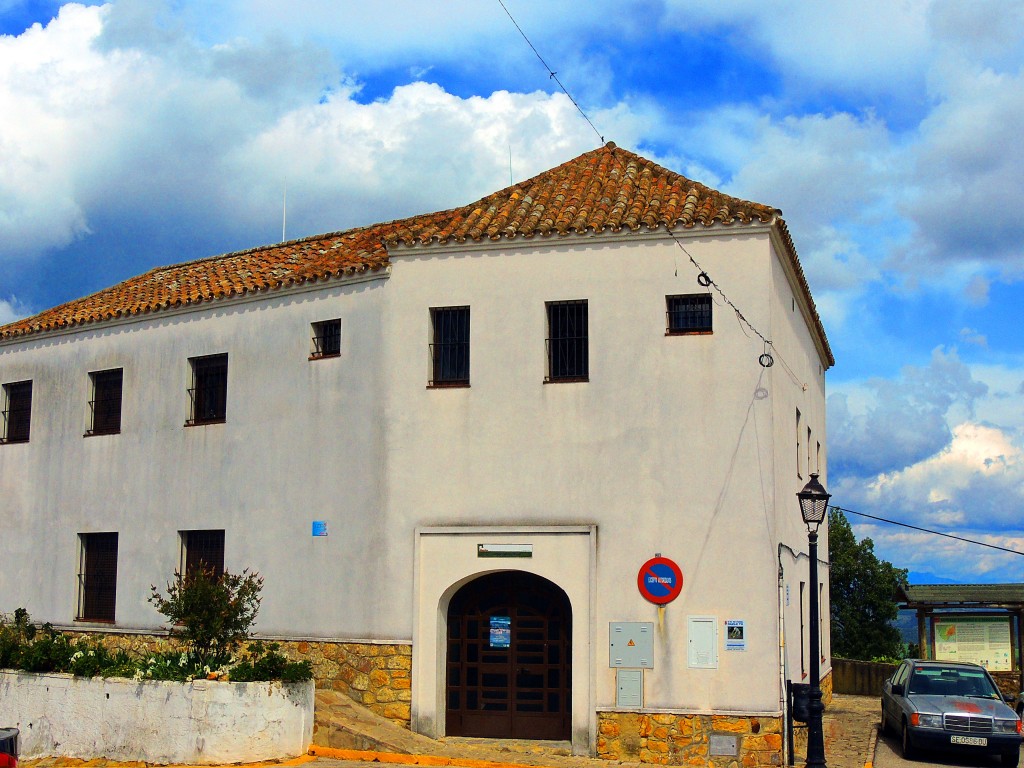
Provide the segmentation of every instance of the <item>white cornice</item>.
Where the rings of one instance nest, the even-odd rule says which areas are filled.
[[[399,243],[388,246],[389,259],[427,256],[432,249],[443,249],[445,253],[463,253],[468,252],[522,250],[563,245],[576,245],[583,242],[597,244],[620,244],[627,238],[632,241],[692,240],[714,238],[736,234],[745,235],[767,234],[774,229],[773,224],[756,222],[747,224],[738,223],[675,229],[670,234],[663,225],[654,230],[646,229],[635,231],[625,228],[617,232],[610,231],[560,234],[556,232],[548,235],[520,236],[508,238],[457,241],[418,243],[411,244]]]

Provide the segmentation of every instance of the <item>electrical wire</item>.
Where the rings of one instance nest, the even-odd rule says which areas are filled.
[[[750,329],[764,343],[764,350],[759,359],[759,363],[763,368],[771,367],[776,357],[796,385],[803,387],[807,386],[796,374],[791,367],[772,342],[753,325],[725,293],[723,289],[717,284],[684,246],[669,226],[665,228],[679,249],[683,252],[698,271],[698,284],[708,289],[713,288],[718,292],[722,299],[734,312],[738,322]]]
[[[934,535],[957,540],[963,542],[993,549],[1012,554],[1024,556],[1024,552],[955,535],[929,529],[852,510],[833,505],[829,505],[830,508],[845,514],[851,514],[910,529]]]
[[[498,2],[521,35],[533,51],[548,73],[550,79],[554,80],[560,88],[569,99],[593,130],[600,140],[601,144],[605,144],[605,140],[594,124],[576,101],[568,90],[558,78],[556,72],[549,66],[540,53],[527,36],[518,23],[509,11],[502,0],[498,0]]]

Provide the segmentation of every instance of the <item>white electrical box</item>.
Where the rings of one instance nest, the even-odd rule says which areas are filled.
[[[609,626],[609,667],[614,668],[653,668],[653,647],[654,625],[650,622],[612,622]]]
[[[639,708],[643,706],[643,669],[616,669],[616,708]]]
[[[718,668],[718,622],[716,617],[712,616],[687,616],[688,666],[692,668],[714,669]]]

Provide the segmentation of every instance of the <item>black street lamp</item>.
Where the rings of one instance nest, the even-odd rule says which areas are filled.
[[[808,727],[808,743],[806,757],[806,767],[826,766],[822,719],[823,708],[820,684],[819,611],[819,594],[817,570],[817,552],[818,528],[826,516],[830,496],[819,482],[817,473],[812,473],[808,482],[798,494],[802,517],[808,529],[810,582],[811,592],[809,605],[810,615],[810,650],[811,664]]]

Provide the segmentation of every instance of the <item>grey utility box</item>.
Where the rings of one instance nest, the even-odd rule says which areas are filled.
[[[616,669],[616,708],[639,708],[643,706],[643,669]]]
[[[610,627],[609,650],[609,667],[614,668],[653,668],[653,647],[654,625],[650,622],[611,622]]]

